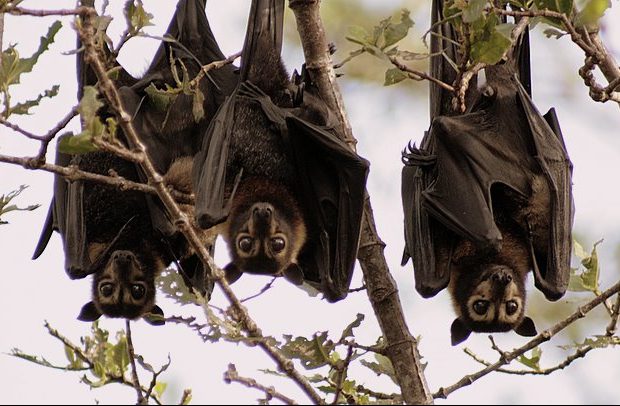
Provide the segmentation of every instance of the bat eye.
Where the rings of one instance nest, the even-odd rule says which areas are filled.
[[[515,300],[511,300],[506,302],[506,312],[508,315],[512,315],[516,313],[519,307]]]
[[[136,300],[142,299],[144,297],[145,293],[145,288],[143,285],[139,284],[134,284],[132,285],[131,286],[131,293],[132,297]]]
[[[478,315],[482,315],[486,314],[489,307],[489,302],[485,300],[478,300],[473,303],[473,309]]]
[[[114,291],[114,287],[112,283],[104,283],[99,286],[99,291],[101,295],[105,297],[111,297]]]
[[[283,238],[278,237],[276,238],[271,239],[271,247],[274,252],[277,253],[281,252],[285,247],[285,242]]]
[[[240,239],[239,238],[238,245],[239,249],[245,253],[249,253],[251,250],[253,245],[253,241],[251,237],[244,237]]]

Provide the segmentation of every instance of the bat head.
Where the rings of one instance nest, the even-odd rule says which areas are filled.
[[[149,319],[148,314],[163,316],[163,312],[160,307],[155,304],[155,285],[154,278],[156,271],[157,264],[153,263],[148,264],[138,258],[133,252],[125,250],[117,250],[112,252],[106,264],[94,274],[92,289],[92,301],[83,306],[77,319],[84,321],[95,321],[102,315],[115,318],[120,317],[130,319],[136,319],[144,316],[146,321],[152,324],[159,325],[164,323],[159,318]]]
[[[452,324],[451,331],[452,345],[456,345],[467,339],[471,332],[506,332],[512,330],[523,336],[533,336],[537,334],[533,321],[525,315],[525,304],[526,300],[525,279],[511,268],[503,265],[491,264],[476,268],[468,269],[457,274],[455,281],[451,281],[451,292],[457,317]]]
[[[297,257],[307,238],[306,227],[299,212],[283,206],[265,201],[261,201],[236,207],[232,210],[228,220],[228,231],[225,235],[232,260],[225,268],[227,280],[231,283],[235,281],[245,272],[264,275],[283,276],[288,280],[297,285],[303,283],[303,272],[297,263]]]

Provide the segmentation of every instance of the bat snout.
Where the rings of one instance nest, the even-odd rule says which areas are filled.
[[[269,221],[273,213],[273,206],[268,203],[264,203],[260,202],[262,203],[257,203],[253,205],[251,209],[253,217],[255,221]]]
[[[512,274],[507,270],[504,268],[500,268],[492,273],[491,277],[491,281],[495,284],[501,286],[505,286],[512,282],[513,278]]]
[[[127,266],[131,264],[132,262],[136,260],[135,256],[132,252],[123,250],[117,250],[119,251],[115,251],[112,255],[112,259],[116,265],[121,266]]]

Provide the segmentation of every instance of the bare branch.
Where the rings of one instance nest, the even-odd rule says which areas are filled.
[[[224,373],[224,381],[229,384],[232,382],[236,382],[241,384],[249,388],[253,388],[258,390],[264,392],[267,397],[267,401],[271,400],[273,397],[280,400],[287,404],[298,404],[294,400],[282,394],[276,390],[273,386],[267,387],[257,382],[255,379],[243,377],[239,375],[234,364],[230,363],[228,366],[228,370]]]
[[[28,9],[20,7],[14,6],[8,6],[2,9],[0,7],[0,12],[4,12],[13,15],[17,16],[26,15],[38,17],[55,16],[69,16],[80,15],[88,11],[90,9],[87,7],[78,7],[74,9],[41,10]]]
[[[612,314],[611,315],[611,319],[609,324],[606,329],[606,335],[609,336],[613,336],[617,330],[620,312],[620,294],[618,294],[615,305],[614,305]]]
[[[396,56],[391,55],[389,58],[393,65],[403,72],[407,73],[409,78],[413,80],[420,81],[427,80],[432,82],[436,84],[446,90],[453,92],[456,91],[454,87],[440,80],[433,77],[425,72],[416,70],[407,66],[403,62],[399,61]]]

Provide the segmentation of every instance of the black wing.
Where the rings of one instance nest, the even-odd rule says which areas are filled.
[[[90,264],[87,251],[88,241],[86,237],[84,218],[82,208],[83,181],[68,183],[62,176],[54,176],[54,187],[53,196],[40,238],[35,248],[33,259],[37,259],[45,249],[54,230],[61,234],[65,251],[65,268],[70,278],[82,278],[87,275],[86,271]],[[78,52],[76,59],[76,69],[78,85],[77,98],[81,101],[84,86],[94,86],[97,82],[97,78],[91,67],[85,64],[82,52]],[[137,81],[124,69],[120,65],[116,65],[117,77],[116,81],[119,86],[133,86]],[[56,150],[55,164],[66,167],[72,162],[72,155],[66,154]],[[94,7],[94,0],[81,0],[82,6]],[[105,57],[110,58],[109,49],[104,44]],[[82,44],[78,36],[77,43],[77,50],[81,49]]]
[[[567,287],[569,272],[573,209],[571,185],[572,166],[566,152],[555,114],[550,112],[545,120],[536,109],[519,78],[529,87],[529,55],[527,37],[523,37],[517,52],[507,63],[486,68],[488,88],[494,91],[482,95],[470,112],[459,116],[440,115],[435,118],[419,149],[412,147],[404,155],[403,186],[402,184],[406,242],[404,263],[408,254],[413,256],[417,290],[425,297],[432,296],[445,287],[449,281],[452,250],[456,239],[462,237],[474,241],[480,247],[499,247],[502,236],[494,220],[491,196],[491,185],[502,183],[524,197],[529,196],[534,176],[542,175],[548,184],[551,206],[548,239],[544,240],[534,232],[530,237],[536,284],[550,300],[555,300],[562,296]]]

